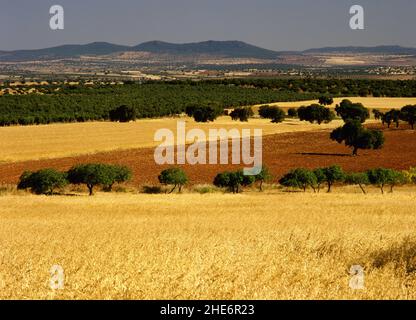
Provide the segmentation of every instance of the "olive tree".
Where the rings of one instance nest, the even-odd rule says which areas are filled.
[[[395,186],[397,185],[404,184],[406,181],[405,175],[401,172],[391,169],[381,168],[372,169],[367,171],[367,175],[370,183],[380,188],[382,194],[384,194],[384,190],[385,186],[390,186],[390,192],[392,193]]]
[[[345,99],[340,104],[336,106],[335,110],[338,116],[339,116],[346,122],[349,120],[357,120],[363,123],[367,120],[370,116],[368,109],[364,107],[361,103],[353,103],[349,100]]]
[[[186,113],[189,117],[193,117],[196,122],[210,122],[215,121],[218,117],[220,115],[223,113],[223,110],[220,110],[220,108],[212,106],[189,106],[187,107],[186,108]]]
[[[381,131],[377,130],[372,130],[364,128],[361,123],[357,120],[348,120],[344,126],[336,129],[330,134],[330,138],[340,143],[344,142],[346,146],[350,147],[353,149],[352,153],[354,156],[358,155],[358,150],[361,149],[374,149],[372,150],[380,149],[383,147],[385,140],[384,135]]]
[[[367,173],[363,172],[359,172],[361,173],[350,173],[345,176],[345,178],[344,182],[349,185],[358,185],[363,193],[365,194],[367,193],[364,187],[371,184],[370,183]]]
[[[235,109],[229,114],[232,119],[232,120],[236,121],[239,120],[242,122],[247,122],[254,114],[253,110],[249,107],[245,107],[247,108],[237,108]]]
[[[302,168],[298,168],[291,171],[282,177],[279,181],[280,185],[287,187],[302,189],[305,193],[308,187],[312,187],[316,191],[317,179],[314,172],[307,169]]]
[[[104,187],[107,190],[111,190],[112,186],[117,182],[125,182],[131,178],[131,174],[130,170],[126,167],[109,165],[105,164],[81,164],[73,167],[67,172],[68,181],[73,184],[85,184],[89,191],[89,195],[92,196],[94,192],[93,191],[94,188],[99,185]]]
[[[319,99],[319,104],[322,105],[326,106],[328,105],[332,105],[334,102],[333,98],[329,96],[321,96]]]
[[[259,182],[259,190],[262,191],[263,191],[263,185],[264,183],[272,180],[273,178],[273,177],[269,170],[266,166],[263,166],[259,174],[258,174],[254,176],[255,182]]]
[[[401,120],[407,122],[411,127],[413,131],[416,121],[416,105],[409,105],[407,106],[406,106],[401,109],[400,116]]]
[[[17,187],[19,190],[30,189],[33,193],[37,194],[41,194],[52,195],[55,189],[62,188],[68,184],[68,182],[66,178],[66,174],[55,170],[56,169],[45,169],[35,172],[25,171],[21,176]]]
[[[163,170],[158,177],[158,179],[161,184],[168,185],[173,185],[173,187],[169,193],[171,193],[177,188],[178,188],[180,193],[182,191],[182,187],[188,182],[188,178],[186,174],[182,169],[178,168],[168,168],[170,169]]]
[[[318,104],[312,104],[314,105],[306,106],[308,107],[303,106],[298,109],[298,115],[300,120],[303,121],[308,121],[311,123],[319,123],[317,124],[328,123],[335,119],[335,115],[330,109]]]
[[[259,114],[261,118],[267,119],[271,119],[273,124],[274,123],[279,123],[283,122],[286,116],[285,112],[280,108],[276,106],[272,106],[266,105],[265,106],[261,106],[259,109]]]
[[[241,193],[241,186],[249,186],[256,181],[255,176],[244,175],[244,171],[240,170],[235,172],[225,172],[217,174],[213,182],[215,186],[222,188],[227,188],[230,192],[235,193]]]
[[[345,178],[345,174],[340,166],[336,165],[332,165],[334,166],[327,167],[322,169],[325,177],[324,180],[327,184],[328,187],[327,192],[330,193],[333,185],[338,182],[342,182]]]

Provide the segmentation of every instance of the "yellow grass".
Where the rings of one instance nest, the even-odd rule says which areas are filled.
[[[416,299],[415,257],[416,193],[407,191],[383,196],[377,193],[364,196],[357,191],[354,197],[347,193],[325,194],[248,193],[241,195],[207,194],[160,195],[104,194],[91,198],[84,196],[76,197],[0,196],[0,299],[89,299],[93,298],[132,299],[387,299]],[[357,263],[365,268],[365,290],[352,290],[349,286],[349,268]],[[61,265],[65,272],[64,290],[52,291],[49,286],[51,265]]]
[[[365,107],[373,109],[384,109],[401,108],[406,105],[416,105],[416,98],[388,98],[358,97],[345,97],[343,98],[334,98],[334,104],[330,107],[334,107],[338,104],[344,99],[348,99],[355,103],[361,102]],[[288,102],[277,102],[270,105],[278,105],[283,108],[297,108],[301,106],[307,106],[314,103],[318,103],[318,100],[312,100],[308,101]],[[257,105],[256,108],[257,109],[260,105]]]
[[[338,121],[323,125],[311,124],[294,120],[288,120],[280,124],[272,124],[270,120],[258,119],[253,119],[246,123],[233,121],[228,117],[222,117],[213,123],[203,124],[197,123],[188,118],[178,119],[149,119],[128,123],[94,122],[86,123],[56,124],[36,126],[14,127],[6,127],[0,128],[0,162],[5,162],[44,159],[95,153],[97,152],[157,146],[160,142],[154,142],[154,135],[157,130],[163,128],[173,130],[176,136],[177,120],[185,120],[187,129],[200,128],[207,132],[209,128],[224,128],[228,130],[233,128],[242,129],[263,129],[263,135],[287,132],[313,130],[338,127],[342,122]]]

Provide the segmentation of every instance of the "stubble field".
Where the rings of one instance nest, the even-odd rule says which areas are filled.
[[[100,194],[93,198],[85,196],[69,197],[0,196],[0,299],[264,299],[415,299],[416,241],[415,233],[416,219],[414,212],[416,197],[414,190],[403,190],[399,193],[382,196],[374,191],[365,197],[356,190],[347,189],[333,194],[292,194],[270,191],[262,194],[249,192],[238,196],[219,194],[201,195],[189,194],[160,196],[123,194],[119,195]],[[364,269],[365,290],[352,290],[349,285],[351,277],[349,271],[352,265],[361,265]],[[64,290],[52,290],[49,286],[51,265],[61,265],[65,275]]]

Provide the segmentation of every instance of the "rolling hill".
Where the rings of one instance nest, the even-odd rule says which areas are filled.
[[[122,52],[149,52],[155,54],[165,54],[175,56],[195,56],[199,55],[218,56],[230,58],[245,58],[268,59],[278,59],[279,53],[274,51],[261,48],[239,41],[208,41],[196,43],[177,44],[158,41],[150,41],[132,47],[119,45],[103,42],[97,42],[84,45],[66,45],[44,49],[32,50],[0,51],[0,61],[18,61],[45,60],[69,58],[76,58],[83,55],[94,56],[107,55]]]
[[[405,55],[409,56],[412,61],[408,62],[400,62],[406,64],[413,64],[416,56],[416,48],[410,48],[398,46],[351,47],[327,47],[295,52],[283,51],[279,52],[259,47],[240,41],[211,41],[178,44],[159,41],[152,41],[133,46],[126,46],[103,42],[96,42],[83,45],[65,45],[49,48],[33,50],[0,51],[0,62],[47,61],[63,59],[76,59],[82,57],[94,58],[98,57],[108,62],[128,52],[124,61],[161,61],[177,62],[192,61],[192,59],[207,60],[215,60],[221,63],[221,59],[236,59],[244,63],[248,60],[255,60],[255,63],[264,63],[320,65],[326,61],[324,56],[338,55],[361,56],[360,64],[363,65],[376,63],[380,65],[393,63],[390,57]],[[136,53],[146,53],[146,55],[133,55]],[[377,60],[373,58],[379,56]]]

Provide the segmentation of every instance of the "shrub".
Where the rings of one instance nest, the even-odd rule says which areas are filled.
[[[173,185],[173,187],[169,193],[172,193],[178,186],[180,192],[182,191],[182,187],[188,182],[188,179],[185,172],[182,169],[178,168],[171,168],[162,171],[158,178],[160,183],[166,185]]]
[[[142,189],[142,193],[149,194],[159,194],[164,193],[164,192],[160,186],[143,186]]]
[[[205,194],[214,193],[218,191],[218,190],[215,186],[209,185],[198,185],[193,187],[193,191],[198,193],[201,194]]]
[[[33,173],[28,171],[27,171],[22,174],[19,180],[18,186],[17,186],[19,190],[27,189],[31,189],[31,192],[38,194],[43,194],[52,195],[55,189],[59,188],[63,188],[68,182],[64,173],[57,171],[53,169],[44,169]]]

